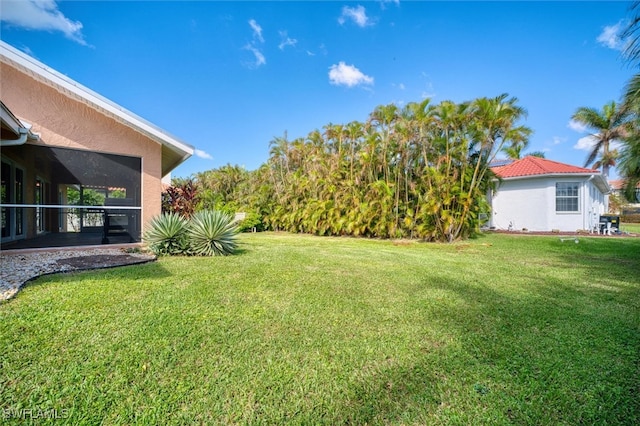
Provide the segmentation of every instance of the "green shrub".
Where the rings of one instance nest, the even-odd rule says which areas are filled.
[[[246,213],[246,217],[242,220],[238,222],[238,226],[239,232],[251,231],[255,228],[259,231],[263,230],[262,220],[259,214],[252,212]]]
[[[233,223],[233,216],[214,210],[206,210],[196,213],[190,220],[187,232],[191,250],[193,254],[203,256],[209,256],[233,254],[237,246],[236,237],[238,230],[237,226]]]
[[[176,213],[164,213],[159,216],[153,218],[150,223],[144,237],[150,248],[156,255],[170,255],[187,254],[189,250],[189,244],[187,238],[187,233],[188,221],[184,218]]]
[[[640,223],[640,214],[625,214],[620,217],[621,222],[626,223]]]

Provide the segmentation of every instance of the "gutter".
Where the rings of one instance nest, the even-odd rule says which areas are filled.
[[[18,137],[15,139],[0,139],[0,146],[11,146],[22,145],[28,141],[26,140],[39,141],[40,139],[40,135],[31,132],[32,125],[22,121],[13,114],[4,103],[0,102],[2,112],[1,116],[3,125],[6,125],[8,130]]]
[[[4,147],[8,146],[12,146],[21,145],[25,143],[26,143],[28,136],[28,129],[23,128],[19,128],[19,135],[18,139],[1,139],[0,142],[0,146]]]
[[[28,140],[39,141],[41,137],[37,134],[31,133],[30,128],[21,127],[19,130],[19,139],[0,139],[0,146],[4,147],[21,145],[25,144]]]

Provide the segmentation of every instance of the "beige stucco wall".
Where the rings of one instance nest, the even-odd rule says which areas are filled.
[[[138,157],[142,157],[142,221],[143,229],[148,220],[161,213],[161,145],[128,127],[82,103],[72,99],[46,84],[42,83],[10,66],[0,62],[0,96],[7,107],[17,116],[33,125],[32,132],[40,134],[40,141],[35,144],[85,150]]]

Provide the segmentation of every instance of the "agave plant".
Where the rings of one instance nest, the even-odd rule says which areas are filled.
[[[216,210],[205,210],[197,213],[191,218],[187,232],[192,253],[196,255],[205,256],[228,255],[234,253],[237,246],[236,237],[238,230],[232,216]]]
[[[166,255],[187,254],[189,250],[189,246],[186,233],[188,224],[187,220],[181,216],[175,213],[164,213],[159,216],[157,216],[152,219],[144,237],[150,248],[156,255]]]

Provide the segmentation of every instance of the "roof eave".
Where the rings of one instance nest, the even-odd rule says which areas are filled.
[[[162,172],[162,176],[166,176],[173,170],[189,158],[191,157],[191,154],[178,153],[178,152],[171,150],[167,147],[163,145],[162,152],[162,167],[161,165]]]
[[[612,191],[612,189],[604,175],[600,173],[598,173],[595,177],[595,183],[598,188],[605,194],[610,194]]]
[[[503,177],[496,175],[498,179],[505,180],[516,180],[532,178],[536,178],[559,177],[569,177],[574,176],[579,177],[577,176],[586,177],[591,176],[600,175],[600,173],[588,173],[554,173],[538,174],[517,176],[507,177]]]
[[[37,141],[39,140],[39,135],[31,131],[32,125],[22,121],[15,116],[4,103],[0,101],[0,120],[4,128],[14,136],[8,139],[0,139],[0,146],[12,146],[25,144],[28,140]]]
[[[176,167],[194,154],[194,147],[164,131],[150,122],[125,109],[104,97],[41,63],[0,40],[0,61],[13,66],[62,93],[89,106],[102,114],[110,117],[155,141],[163,146],[163,155],[166,151],[165,148],[176,153],[180,160],[167,162],[174,168],[168,170],[163,166],[163,173],[167,174]]]
[[[596,186],[604,193],[607,194],[611,192],[611,188],[602,174],[598,172],[588,173],[556,173],[542,174],[530,175],[507,177],[503,177],[496,175],[497,177],[493,180],[509,181],[522,180],[536,178],[540,178],[577,177],[594,177]]]

